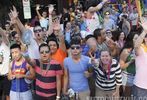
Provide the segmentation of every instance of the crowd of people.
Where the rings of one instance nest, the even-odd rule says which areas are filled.
[[[137,9],[134,4],[130,11],[127,6],[124,6],[121,12],[114,8],[109,6],[108,0],[103,0],[95,6],[81,5],[79,1],[68,9],[64,8],[62,14],[57,15],[53,5],[48,6],[48,11],[40,12],[40,5],[36,5],[36,16],[31,21],[24,24],[19,20],[19,14],[14,6],[10,11],[9,15],[10,21],[5,23],[5,28],[0,27],[0,91],[1,99],[12,100],[147,100],[147,78],[146,80],[147,73],[147,17],[146,12],[143,16],[139,16]]]

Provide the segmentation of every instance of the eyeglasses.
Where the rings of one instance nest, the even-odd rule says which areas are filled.
[[[34,30],[34,33],[37,33],[42,32],[42,29],[38,29]]]
[[[71,46],[72,51],[73,50],[76,49],[80,49],[82,47],[78,46]]]
[[[40,51],[40,54],[44,54],[45,53],[46,54],[50,52],[48,51]]]

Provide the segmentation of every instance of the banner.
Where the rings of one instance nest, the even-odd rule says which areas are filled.
[[[31,11],[30,4],[30,0],[22,0],[23,4],[23,7],[24,19],[31,19]]]

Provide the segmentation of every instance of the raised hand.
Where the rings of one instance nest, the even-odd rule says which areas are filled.
[[[60,24],[60,20],[61,19],[57,18],[53,21],[53,30],[59,31],[61,28]]]
[[[141,23],[140,24],[143,28],[146,33],[147,33],[147,20],[145,18],[141,17],[140,19]]]
[[[13,17],[12,13],[7,14],[9,15],[10,20],[9,24],[10,22],[10,25],[16,24],[16,20],[15,17]]]
[[[36,10],[40,10],[40,5],[38,4],[36,4]]]
[[[11,11],[10,14],[12,18],[12,19],[16,19],[18,17],[18,13],[16,8],[15,7],[15,6],[12,7],[14,8],[9,11]]]
[[[52,13],[54,9],[54,6],[53,5],[49,5],[48,10],[49,14],[53,14]]]

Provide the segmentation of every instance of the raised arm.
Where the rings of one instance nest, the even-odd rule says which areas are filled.
[[[59,43],[59,48],[60,48],[65,52],[67,52],[65,42],[64,36],[61,32],[59,36],[58,35]]]
[[[147,33],[147,21],[145,21],[142,17],[141,22],[141,24],[139,24],[143,27],[143,31],[136,40],[135,42],[134,40],[134,46],[135,50],[138,50],[140,47],[143,41],[143,40],[145,37]]]
[[[6,31],[4,31],[0,26],[0,35],[2,35],[2,40],[5,44],[9,46],[9,41],[7,36],[6,35]]]
[[[54,9],[53,5],[50,5],[48,9],[49,15],[49,25],[47,33],[47,36],[52,34],[53,32],[53,26],[52,17],[52,13]]]
[[[18,13],[15,7],[13,5],[13,8],[9,14],[9,16],[11,20],[11,21],[15,21],[16,23],[16,24],[21,32],[20,33],[22,36],[22,33],[26,31],[26,29],[22,23],[21,22],[19,18],[18,17]]]
[[[103,6],[108,0],[104,0],[96,6],[95,7],[91,7],[87,10],[90,12],[95,12],[101,9]]]
[[[40,20],[42,17],[40,13],[39,14],[40,5],[38,3],[36,6],[36,11],[37,15],[39,18]]]

